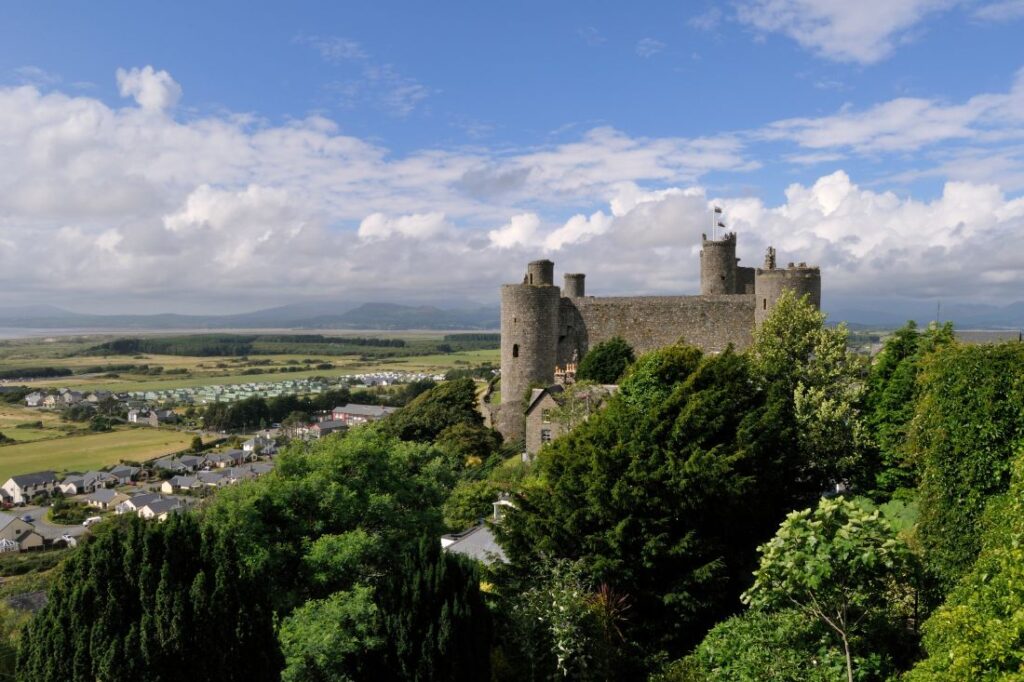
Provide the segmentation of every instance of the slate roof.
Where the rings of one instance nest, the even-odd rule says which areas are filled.
[[[507,558],[502,548],[498,545],[492,530],[488,524],[482,523],[462,533],[444,536],[454,540],[444,550],[472,558],[485,564],[490,565],[496,562],[507,563]]]
[[[148,507],[153,514],[158,516],[166,512],[172,511],[181,507],[182,505],[178,499],[168,498],[162,498],[143,506]]]
[[[384,406],[355,404],[348,404],[345,406],[334,407],[333,413],[340,413],[363,417],[381,418],[390,414],[397,410],[397,408]]]
[[[116,496],[121,495],[116,490],[107,488],[101,488],[89,495],[86,499],[88,501],[92,501],[109,504]]]
[[[141,493],[132,497],[125,502],[131,502],[136,509],[139,509],[154,501],[162,498],[161,494],[153,493]]]
[[[33,485],[40,485],[48,483],[57,483],[56,474],[52,471],[43,471],[12,476],[11,478],[15,483],[21,487]]]

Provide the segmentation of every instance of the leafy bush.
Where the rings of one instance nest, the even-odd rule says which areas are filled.
[[[614,337],[606,341],[597,344],[586,353],[578,365],[576,376],[579,380],[591,381],[601,384],[616,384],[629,366],[636,360],[632,347],[620,337]]]

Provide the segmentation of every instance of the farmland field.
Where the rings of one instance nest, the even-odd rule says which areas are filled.
[[[322,355],[312,350],[307,354],[252,355],[241,357],[180,356],[145,353],[130,355],[79,355],[83,351],[103,341],[104,337],[74,338],[56,338],[51,341],[31,340],[0,342],[0,369],[7,370],[45,366],[61,367],[74,371],[75,375],[22,381],[16,383],[37,388],[69,387],[78,390],[103,389],[117,392],[195,387],[213,384],[233,384],[264,381],[271,382],[320,376],[329,377],[388,370],[416,372],[441,373],[451,369],[489,363],[498,364],[499,349],[458,350],[449,353],[415,354],[393,357],[362,357],[358,355]],[[111,365],[145,365],[162,368],[162,373],[152,374],[136,369],[100,373],[80,374],[90,368]],[[421,332],[388,333],[388,337],[408,339],[418,344],[441,341],[442,336],[435,334],[432,339]],[[330,363],[332,369],[316,369],[315,364]]]
[[[0,433],[17,441],[26,442],[60,437],[65,435],[65,429],[69,428],[54,414],[37,410],[31,410],[19,406],[0,403]],[[38,428],[17,428],[18,425],[41,422],[42,426]]]
[[[185,449],[190,445],[193,434],[164,429],[134,428],[105,433],[74,436],[0,447],[0,481],[4,481],[12,475],[43,470],[66,471],[83,471],[117,463],[123,459],[138,461]]]

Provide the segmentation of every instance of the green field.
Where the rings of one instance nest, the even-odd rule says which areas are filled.
[[[152,375],[121,370],[116,377],[97,375],[76,375],[21,382],[33,388],[71,387],[80,390],[104,389],[117,392],[195,387],[213,384],[233,384],[253,382],[273,382],[317,376],[333,377],[386,370],[441,373],[453,368],[468,367],[485,363],[498,364],[500,354],[497,349],[456,351],[451,353],[363,359],[358,355],[321,355],[312,350],[307,354],[255,355],[244,357],[204,357],[149,354],[93,356],[79,354],[112,336],[92,336],[8,341],[0,343],[0,370],[43,366],[64,367],[76,371],[99,365],[148,365],[185,373]],[[418,332],[365,333],[365,336],[398,337],[419,345],[441,341],[443,334]],[[305,369],[301,371],[250,373],[246,371],[309,366],[310,361],[332,363],[333,369]]]
[[[500,351],[495,349],[466,351],[444,354],[415,356],[367,361],[343,358],[322,358],[335,364],[334,369],[326,370],[311,369],[298,372],[283,372],[256,374],[242,374],[238,368],[233,371],[212,368],[217,361],[226,364],[223,358],[160,356],[146,355],[142,360],[124,356],[113,356],[101,359],[105,363],[146,363],[160,365],[170,368],[187,368],[190,375],[163,375],[151,376],[124,374],[116,378],[87,375],[61,377],[23,382],[28,386],[41,388],[69,387],[78,390],[100,389],[118,392],[194,387],[215,384],[233,384],[255,382],[275,382],[314,376],[337,377],[345,375],[389,370],[415,372],[442,372],[459,367],[468,367],[485,363],[499,363]],[[271,359],[278,366],[290,359],[301,359],[307,356],[249,356],[250,362]],[[70,358],[52,361],[63,366],[80,366],[82,358]],[[6,367],[18,365],[0,359],[0,366]]]
[[[142,428],[133,428],[106,433],[74,436],[0,447],[0,481],[5,481],[12,475],[44,470],[65,471],[83,471],[117,463],[122,460],[140,461],[188,448],[193,436],[189,433],[162,429]]]
[[[19,442],[27,442],[60,437],[66,435],[66,431],[72,427],[62,422],[58,416],[52,413],[26,408],[16,405],[0,404],[0,433]],[[42,428],[15,428],[20,424],[32,423],[34,422],[42,422]]]

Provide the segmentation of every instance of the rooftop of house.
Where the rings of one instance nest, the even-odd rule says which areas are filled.
[[[87,501],[93,501],[103,503],[111,503],[120,493],[113,489],[103,488],[94,492],[87,497]]]
[[[396,411],[398,408],[384,406],[355,404],[349,404],[333,408],[333,413],[341,413],[355,416],[372,417],[381,418]]]
[[[39,485],[56,482],[56,476],[54,471],[44,471],[12,476],[11,478],[18,486],[23,487],[33,485]]]
[[[180,508],[182,505],[178,499],[174,498],[162,498],[144,505],[143,508],[147,508],[155,515],[159,515]]]
[[[446,551],[464,555],[488,565],[498,562],[507,563],[507,558],[502,548],[498,545],[491,527],[486,523],[482,523],[461,533],[442,536],[453,541],[445,548]]]

